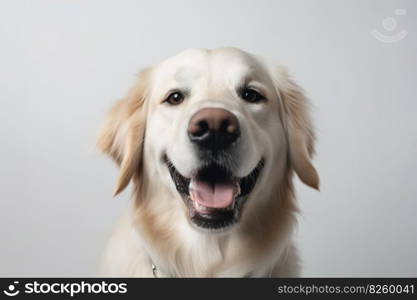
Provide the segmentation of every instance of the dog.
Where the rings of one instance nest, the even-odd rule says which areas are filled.
[[[98,148],[113,159],[121,169],[114,194],[120,193],[132,181],[133,205],[122,218],[109,240],[101,260],[100,274],[104,276],[131,277],[295,277],[300,275],[299,257],[294,239],[298,209],[293,186],[293,176],[295,172],[304,184],[319,190],[319,176],[311,161],[314,153],[315,134],[309,111],[309,102],[303,91],[290,77],[285,67],[271,63],[264,59],[236,48],[188,49],[140,73],[136,82],[124,99],[118,101],[108,114],[98,138]]]

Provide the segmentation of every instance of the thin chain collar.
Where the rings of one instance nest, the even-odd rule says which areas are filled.
[[[153,262],[151,262],[152,273],[153,273],[154,278],[158,278],[157,273],[157,269],[155,265],[154,266]]]
[[[154,278],[158,278],[158,277],[157,274],[158,276],[157,271],[158,271],[156,266],[151,260],[151,267],[153,275]],[[252,277],[251,274],[252,273],[249,273],[244,276],[242,277],[247,278]]]

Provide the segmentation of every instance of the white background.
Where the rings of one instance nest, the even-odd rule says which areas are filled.
[[[0,276],[94,276],[96,260],[116,219],[129,204],[129,191],[112,200],[117,170],[110,160],[94,153],[95,135],[105,112],[116,99],[123,96],[139,70],[189,47],[215,48],[222,46],[236,46],[286,64],[296,79],[307,91],[314,104],[314,117],[318,130],[318,153],[315,162],[323,183],[318,193],[296,182],[302,213],[297,237],[304,262],[304,276],[417,276],[417,120],[417,37],[417,1],[272,1],[115,1],[2,0],[0,8]],[[370,34],[373,29],[390,36],[407,29],[409,35],[396,43],[382,43]],[[386,17],[394,17],[398,26],[392,31],[384,29],[382,22]],[[407,15],[394,15],[397,8],[406,9]]]

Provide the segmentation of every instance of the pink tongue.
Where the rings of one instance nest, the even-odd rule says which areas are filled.
[[[216,184],[212,185],[208,183],[195,180],[190,190],[192,195],[192,199],[202,205],[209,208],[225,208],[229,206],[233,203],[236,191],[236,186],[229,184]]]

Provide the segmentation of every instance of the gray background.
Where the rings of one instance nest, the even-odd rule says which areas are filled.
[[[296,182],[302,213],[297,237],[304,260],[304,276],[417,276],[417,183],[417,123],[416,119],[417,37],[416,1],[195,1],[57,1],[0,1],[0,267],[0,276],[94,276],[97,258],[116,219],[129,204],[129,191],[114,200],[111,196],[117,174],[115,166],[107,159],[94,153],[94,138],[105,111],[118,98],[124,95],[139,69],[155,63],[187,47],[205,47],[236,46],[285,63],[313,101],[319,141],[315,163],[321,176],[321,192],[314,191]],[[374,28],[391,37],[405,28],[409,35],[395,43],[383,43],[370,34]],[[398,26],[389,32],[381,23],[386,17],[394,17]],[[394,15],[397,8],[408,10],[406,15]]]

